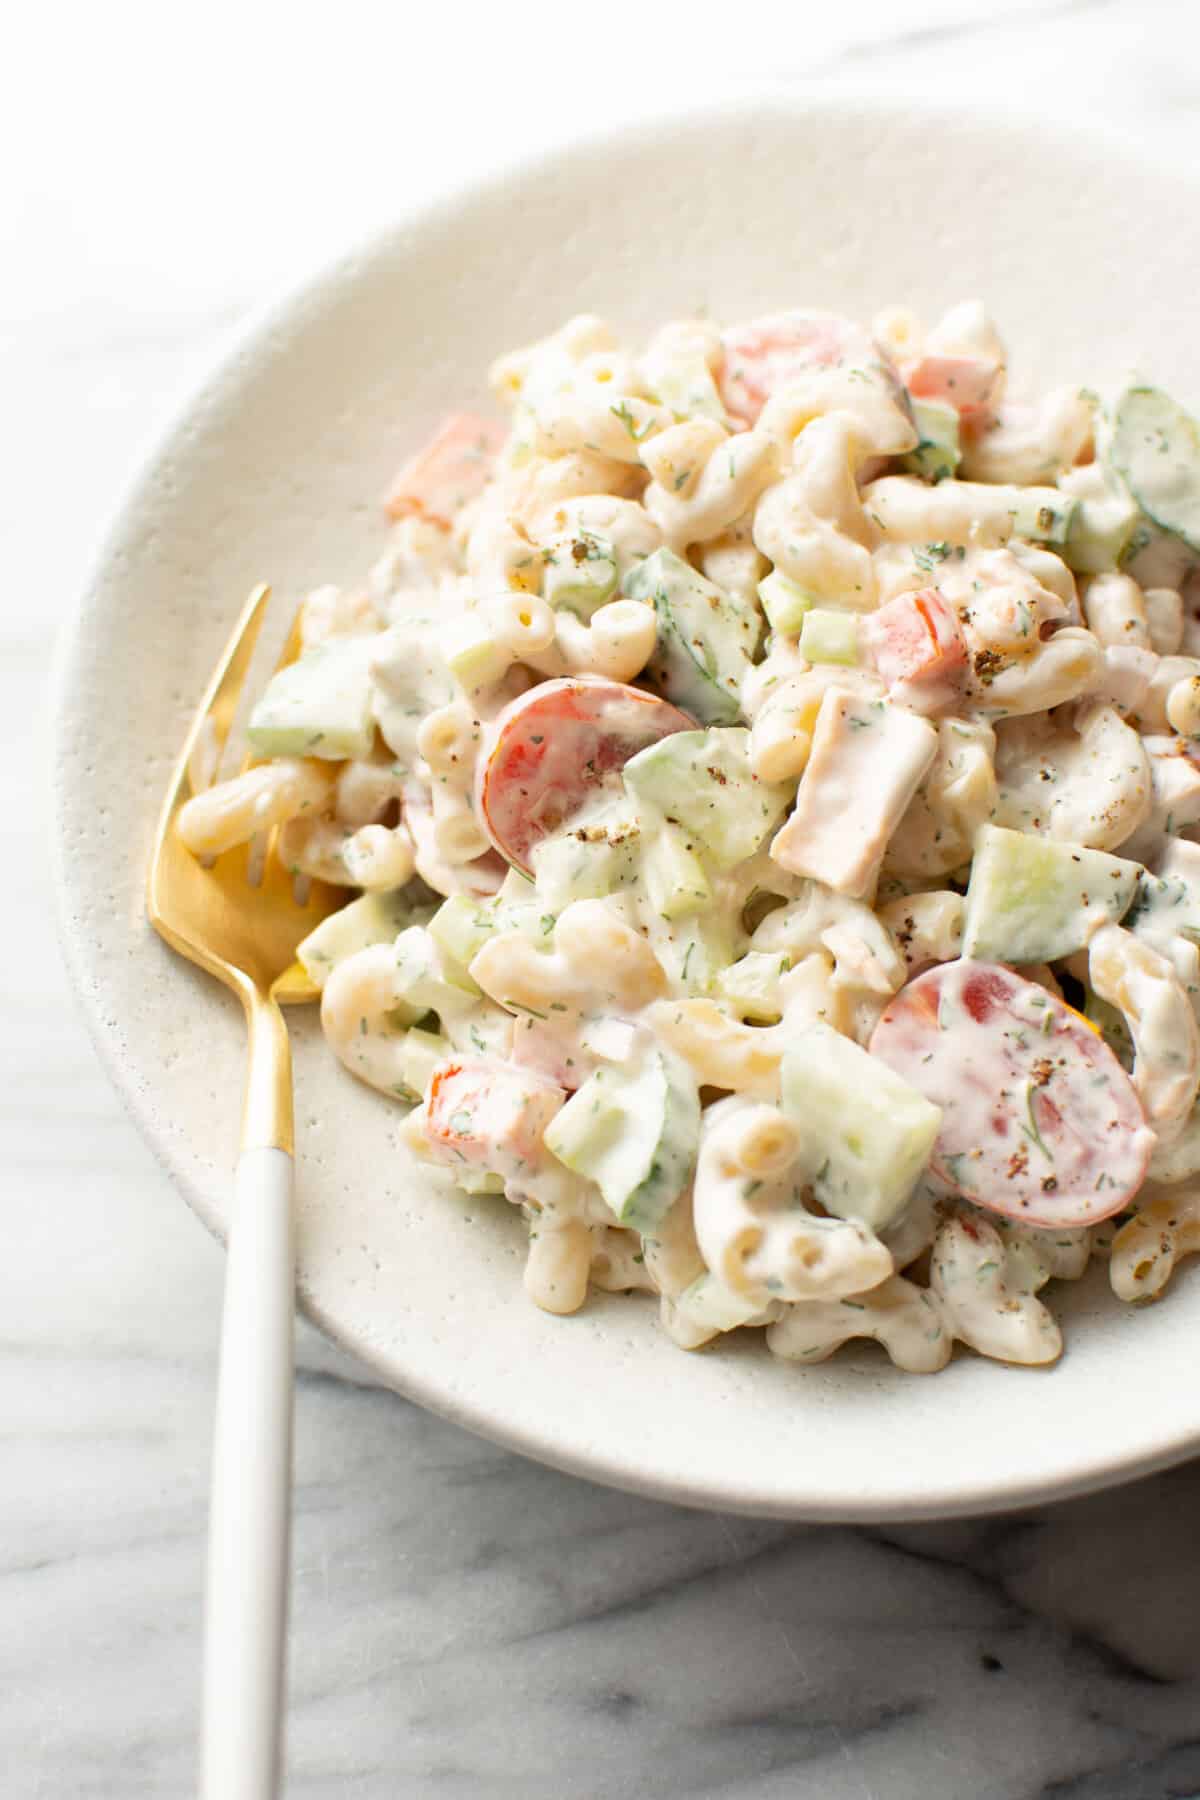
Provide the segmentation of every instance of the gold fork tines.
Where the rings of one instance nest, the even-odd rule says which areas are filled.
[[[241,1147],[277,1146],[291,1152],[293,1145],[290,1048],[278,1000],[314,999],[317,990],[297,974],[295,948],[345,897],[343,891],[313,880],[302,903],[297,902],[293,877],[278,860],[275,830],[271,834],[259,882],[249,880],[250,848],[241,845],[204,864],[186,848],[174,828],[178,812],[191,790],[193,770],[219,761],[234,721],[266,611],[270,589],[262,584],[250,595],[217,664],[173,770],[155,834],[147,883],[147,910],[151,924],[172,947],[237,992],[245,1010],[250,1040]],[[278,665],[294,659],[300,643],[293,627]],[[286,975],[277,995],[271,990]]]

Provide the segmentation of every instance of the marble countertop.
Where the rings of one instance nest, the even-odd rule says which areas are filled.
[[[426,188],[486,167],[490,143],[556,138],[586,105],[589,121],[647,109],[666,80],[676,94],[712,86],[709,28],[684,44],[675,9],[610,5],[604,37],[545,5],[488,9],[462,70],[454,17],[410,26],[352,2],[318,31],[280,7],[213,4],[183,25],[175,9],[26,9],[0,109],[0,374],[6,450],[0,518],[8,575],[0,610],[0,691],[10,869],[0,901],[6,955],[0,1050],[6,1241],[0,1268],[0,1792],[13,1798],[184,1795],[194,1780],[207,1461],[223,1260],[124,1117],[91,1049],[58,961],[46,875],[41,694],[52,642],[139,446],[232,326],[273,288],[389,213],[417,170]],[[405,1403],[301,1325],[288,1796],[646,1800],[658,1796],[825,1800],[1180,1800],[1200,1794],[1199,1464],[1095,1499],[1001,1521],[874,1530],[813,1529],[677,1510],[566,1478],[483,1443]],[[901,15],[880,0],[782,28],[752,0],[721,40],[725,88],[804,77],[1033,100],[1065,118],[1104,118],[1195,156],[1200,118],[1190,0],[916,1]]]

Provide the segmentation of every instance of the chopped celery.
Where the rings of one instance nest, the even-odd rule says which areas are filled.
[[[1036,542],[1061,546],[1067,544],[1080,504],[1077,499],[1056,489],[1037,487],[1016,490],[1016,502],[1013,512],[1013,536]]]
[[[327,917],[298,946],[296,956],[313,982],[320,988],[333,967],[358,951],[381,942],[392,942],[402,930],[415,923],[425,923],[430,915],[430,908],[406,900],[404,888],[390,892],[365,894]]]
[[[854,614],[826,608],[814,608],[804,617],[799,640],[800,654],[811,662],[834,663],[852,665],[858,662],[857,620]]]
[[[641,865],[641,874],[652,906],[663,918],[671,920],[686,916],[709,904],[712,892],[702,865],[685,832],[674,826],[664,824],[646,838]]]
[[[805,616],[815,604],[813,597],[781,571],[774,570],[758,583],[757,590],[763,609],[772,630],[786,636],[795,636],[800,632]]]
[[[911,403],[914,421],[921,438],[916,448],[901,458],[901,467],[935,483],[955,475],[961,459],[958,412],[954,407],[942,401],[914,398]]]

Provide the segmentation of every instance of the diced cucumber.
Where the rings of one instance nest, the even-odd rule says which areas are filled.
[[[428,929],[441,954],[441,962],[446,978],[469,994],[478,996],[481,991],[468,973],[469,965],[474,956],[495,930],[494,912],[486,903],[465,895],[456,895],[448,897],[429,922]]]
[[[438,948],[445,977],[468,993],[477,996],[480,991],[468,972],[470,963],[489,938],[500,932],[519,931],[540,947],[548,946],[555,922],[555,915],[541,908],[530,883],[523,883],[532,898],[521,902],[506,902],[500,894],[487,899],[456,895],[447,898],[428,922],[428,929]]]
[[[666,973],[672,989],[691,997],[703,997],[712,993],[721,972],[736,956],[732,925],[722,908],[709,907],[673,921],[652,917],[650,924],[650,941],[656,957]]]
[[[532,852],[537,902],[544,912],[557,914],[573,900],[605,897],[631,882],[641,848],[640,831],[624,795],[617,805],[608,805],[572,822],[569,826],[541,840]]]
[[[398,889],[388,893],[367,893],[327,917],[298,946],[296,956],[315,985],[321,987],[334,966],[359,951],[381,942],[392,942],[408,925],[427,923],[433,909],[405,899],[406,889]]]
[[[372,637],[336,637],[314,647],[293,663],[277,671],[252,710],[246,733],[253,748],[263,756],[301,755],[335,760],[367,756],[374,741],[370,660],[377,640]]]
[[[684,917],[709,904],[712,898],[711,889],[702,865],[684,831],[665,823],[644,840],[641,873],[649,899],[656,912],[668,920]]]
[[[711,1273],[705,1273],[692,1282],[675,1300],[675,1307],[692,1324],[700,1328],[723,1333],[761,1321],[764,1309],[761,1300],[748,1298],[729,1288]]]
[[[1061,553],[1070,568],[1078,574],[1102,573],[1115,569],[1125,558],[1141,517],[1137,505],[1121,482],[1100,464],[1092,464],[1070,472],[1064,479],[1079,503]]]
[[[581,528],[573,537],[558,541],[549,553],[542,584],[543,596],[550,605],[573,612],[586,622],[598,608],[612,597],[617,585],[618,573],[616,552],[610,539]]]
[[[495,684],[511,666],[512,656],[500,643],[483,615],[472,612],[455,619],[447,626],[445,658],[448,669],[468,696]]]
[[[404,1084],[417,1100],[423,1099],[431,1076],[437,1065],[452,1053],[452,1046],[446,1038],[414,1026],[405,1037],[401,1059],[401,1071]]]
[[[741,684],[750,667],[761,627],[756,607],[722,591],[665,547],[652,553],[628,573],[624,586],[630,597],[654,604],[658,623],[658,643],[646,673],[665,696],[706,724],[730,723],[739,717]]]
[[[767,619],[773,631],[785,636],[795,636],[800,632],[806,615],[815,604],[814,598],[780,570],[774,570],[758,583],[757,592]]]
[[[856,664],[858,660],[857,620],[854,614],[833,609],[813,608],[803,620],[799,641],[799,653],[812,663]]]
[[[1014,964],[1050,962],[1083,948],[1100,924],[1120,921],[1132,903],[1141,870],[1138,864],[1101,851],[989,824],[978,831],[966,900],[962,956]]]
[[[941,401],[914,398],[911,403],[914,421],[921,438],[916,448],[901,458],[901,466],[906,470],[934,483],[955,475],[961,459],[958,411],[954,407]]]
[[[1035,542],[1064,546],[1068,540],[1081,503],[1077,499],[1056,489],[1041,487],[1016,489],[1016,502],[1013,512],[1013,536]]]
[[[1108,462],[1120,474],[1143,512],[1160,527],[1179,536],[1194,551],[1200,551],[1200,423],[1166,394],[1153,387],[1137,386],[1124,390],[1114,406],[1106,449]]]
[[[881,1231],[902,1212],[928,1160],[938,1134],[943,1113],[880,1060],[830,1027],[816,1023],[804,1029],[784,1054],[781,1067],[782,1106],[800,1125],[816,1198],[831,1213]]]
[[[637,753],[623,768],[624,785],[640,808],[648,808],[687,831],[711,863],[720,870],[730,869],[755,854],[782,816],[794,792],[790,783],[764,783],[751,772],[748,754],[750,732],[741,727],[675,733]]]
[[[408,1013],[410,1017],[400,1022],[415,1023],[428,1012],[435,1012],[444,1021],[470,1009],[473,1000],[462,987],[448,980],[435,942],[427,928],[414,926],[402,931],[396,939],[397,991],[400,997],[397,1014]]]
[[[781,1016],[782,1008],[779,986],[782,975],[791,967],[791,955],[778,952],[749,951],[737,961],[721,971],[717,981],[717,991],[743,1019],[766,1023],[777,1022]]]
[[[686,1186],[696,1159],[701,1110],[696,1082],[684,1060],[664,1049],[654,1048],[634,1065],[619,1068],[607,1065],[595,1071],[552,1120],[545,1133],[544,1144],[567,1168],[595,1182],[618,1223],[643,1231],[653,1230]]]

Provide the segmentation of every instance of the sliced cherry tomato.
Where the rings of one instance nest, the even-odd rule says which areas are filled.
[[[393,519],[415,514],[448,528],[461,508],[478,496],[492,475],[496,456],[508,435],[505,425],[476,414],[462,413],[448,416],[430,441],[401,467],[385,497],[384,508]]]
[[[449,1058],[438,1065],[431,1076],[423,1117],[424,1136],[440,1160],[452,1166],[463,1162],[507,1175],[517,1164],[533,1162],[541,1153],[544,1130],[566,1099],[565,1090],[535,1073],[516,1069],[505,1063],[481,1058]]]
[[[477,813],[497,850],[517,867],[529,873],[531,851],[538,841],[580,811],[605,783],[612,783],[631,756],[667,735],[696,728],[694,720],[664,700],[632,687],[591,676],[542,682],[509,704],[490,727],[477,772]]]
[[[1107,1045],[1070,1009],[1038,985],[999,965],[963,959],[930,969],[903,987],[874,1028],[869,1048],[922,1094],[943,1108],[944,1117],[931,1162],[934,1173],[982,1208],[1040,1227],[1079,1227],[1120,1212],[1141,1185],[1155,1141],[1131,1081]]]
[[[881,354],[871,338],[855,324],[830,313],[791,311],[757,319],[731,328],[723,335],[724,359],[719,381],[722,402],[733,416],[753,426],[770,395],[813,369],[833,368],[845,363],[879,363]]]

